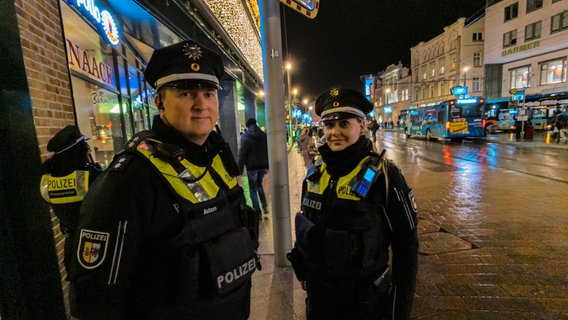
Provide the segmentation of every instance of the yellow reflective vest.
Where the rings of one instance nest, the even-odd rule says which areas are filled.
[[[40,192],[45,201],[51,204],[61,204],[74,203],[82,201],[89,188],[89,171],[83,170],[77,170],[66,176],[58,177],[53,176],[50,174],[43,174],[40,184]]]

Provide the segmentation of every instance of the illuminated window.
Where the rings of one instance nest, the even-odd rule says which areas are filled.
[[[549,61],[540,64],[540,84],[542,85],[558,83],[566,82],[566,59],[559,59],[555,60]]]
[[[513,30],[513,31],[508,32],[503,35],[503,48],[504,48],[516,45],[517,43],[517,30]]]
[[[526,66],[524,67],[516,68],[510,70],[510,89],[519,88],[524,88],[529,87],[529,80],[530,66]]]
[[[504,20],[505,22],[513,19],[517,17],[518,15],[518,3],[515,3],[509,6],[504,9]]]
[[[540,21],[530,24],[525,27],[525,39],[526,41],[540,38],[541,36],[541,29],[542,23],[543,22]]]

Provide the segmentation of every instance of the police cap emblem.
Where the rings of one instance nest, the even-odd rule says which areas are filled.
[[[322,121],[349,118],[359,118],[364,119],[369,112],[373,110],[373,105],[361,92],[340,86],[334,86],[323,93],[317,98],[315,104],[316,114],[322,117]]]
[[[186,88],[190,89],[195,88],[210,88],[221,89],[220,80],[224,74],[224,67],[221,57],[215,52],[203,47],[196,42],[189,40],[154,50],[149,62],[144,72],[145,79],[157,90],[164,86]]]

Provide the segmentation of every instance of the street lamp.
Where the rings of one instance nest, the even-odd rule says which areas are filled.
[[[286,63],[285,67],[287,78],[287,108],[289,119],[289,144],[293,144],[293,141],[292,118],[291,103],[292,105],[291,96],[291,71],[292,67],[291,63]]]
[[[467,72],[469,68],[468,67],[464,67],[463,70],[464,73],[463,76],[464,88],[466,85],[466,72]]]
[[[390,119],[390,114],[387,114],[385,111],[387,107],[388,106],[390,101],[389,97],[391,92],[391,90],[390,88],[386,88],[385,90],[386,96],[385,94],[386,102],[385,108],[383,108],[383,112],[385,115],[385,130],[387,127],[386,123],[387,124],[388,124]]]

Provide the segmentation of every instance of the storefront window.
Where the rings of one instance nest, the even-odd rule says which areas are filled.
[[[541,85],[552,84],[566,82],[566,59],[558,59],[556,60],[548,61],[541,64],[540,69],[541,67],[540,77],[541,75],[540,82]]]
[[[130,111],[130,105],[129,101],[130,100],[123,96],[122,112],[124,116],[125,122],[126,141],[127,140],[128,140],[132,137],[134,133],[132,129],[132,119]]]
[[[519,88],[524,88],[529,87],[529,77],[530,67],[526,66],[528,67],[522,67],[514,69],[513,68],[510,72],[511,76],[510,83],[510,89]]]
[[[118,66],[120,89],[122,95],[128,97],[129,95],[127,83],[126,69],[125,67],[124,60],[123,56],[119,55],[117,58]]]
[[[124,143],[124,139],[122,135],[122,127],[118,97],[118,95],[97,85],[79,78],[80,77],[72,76],[73,96],[75,102],[78,122],[80,130],[91,140],[86,141],[90,144],[93,154],[94,160],[100,163],[106,168],[111,161],[114,155],[123,149]]]

